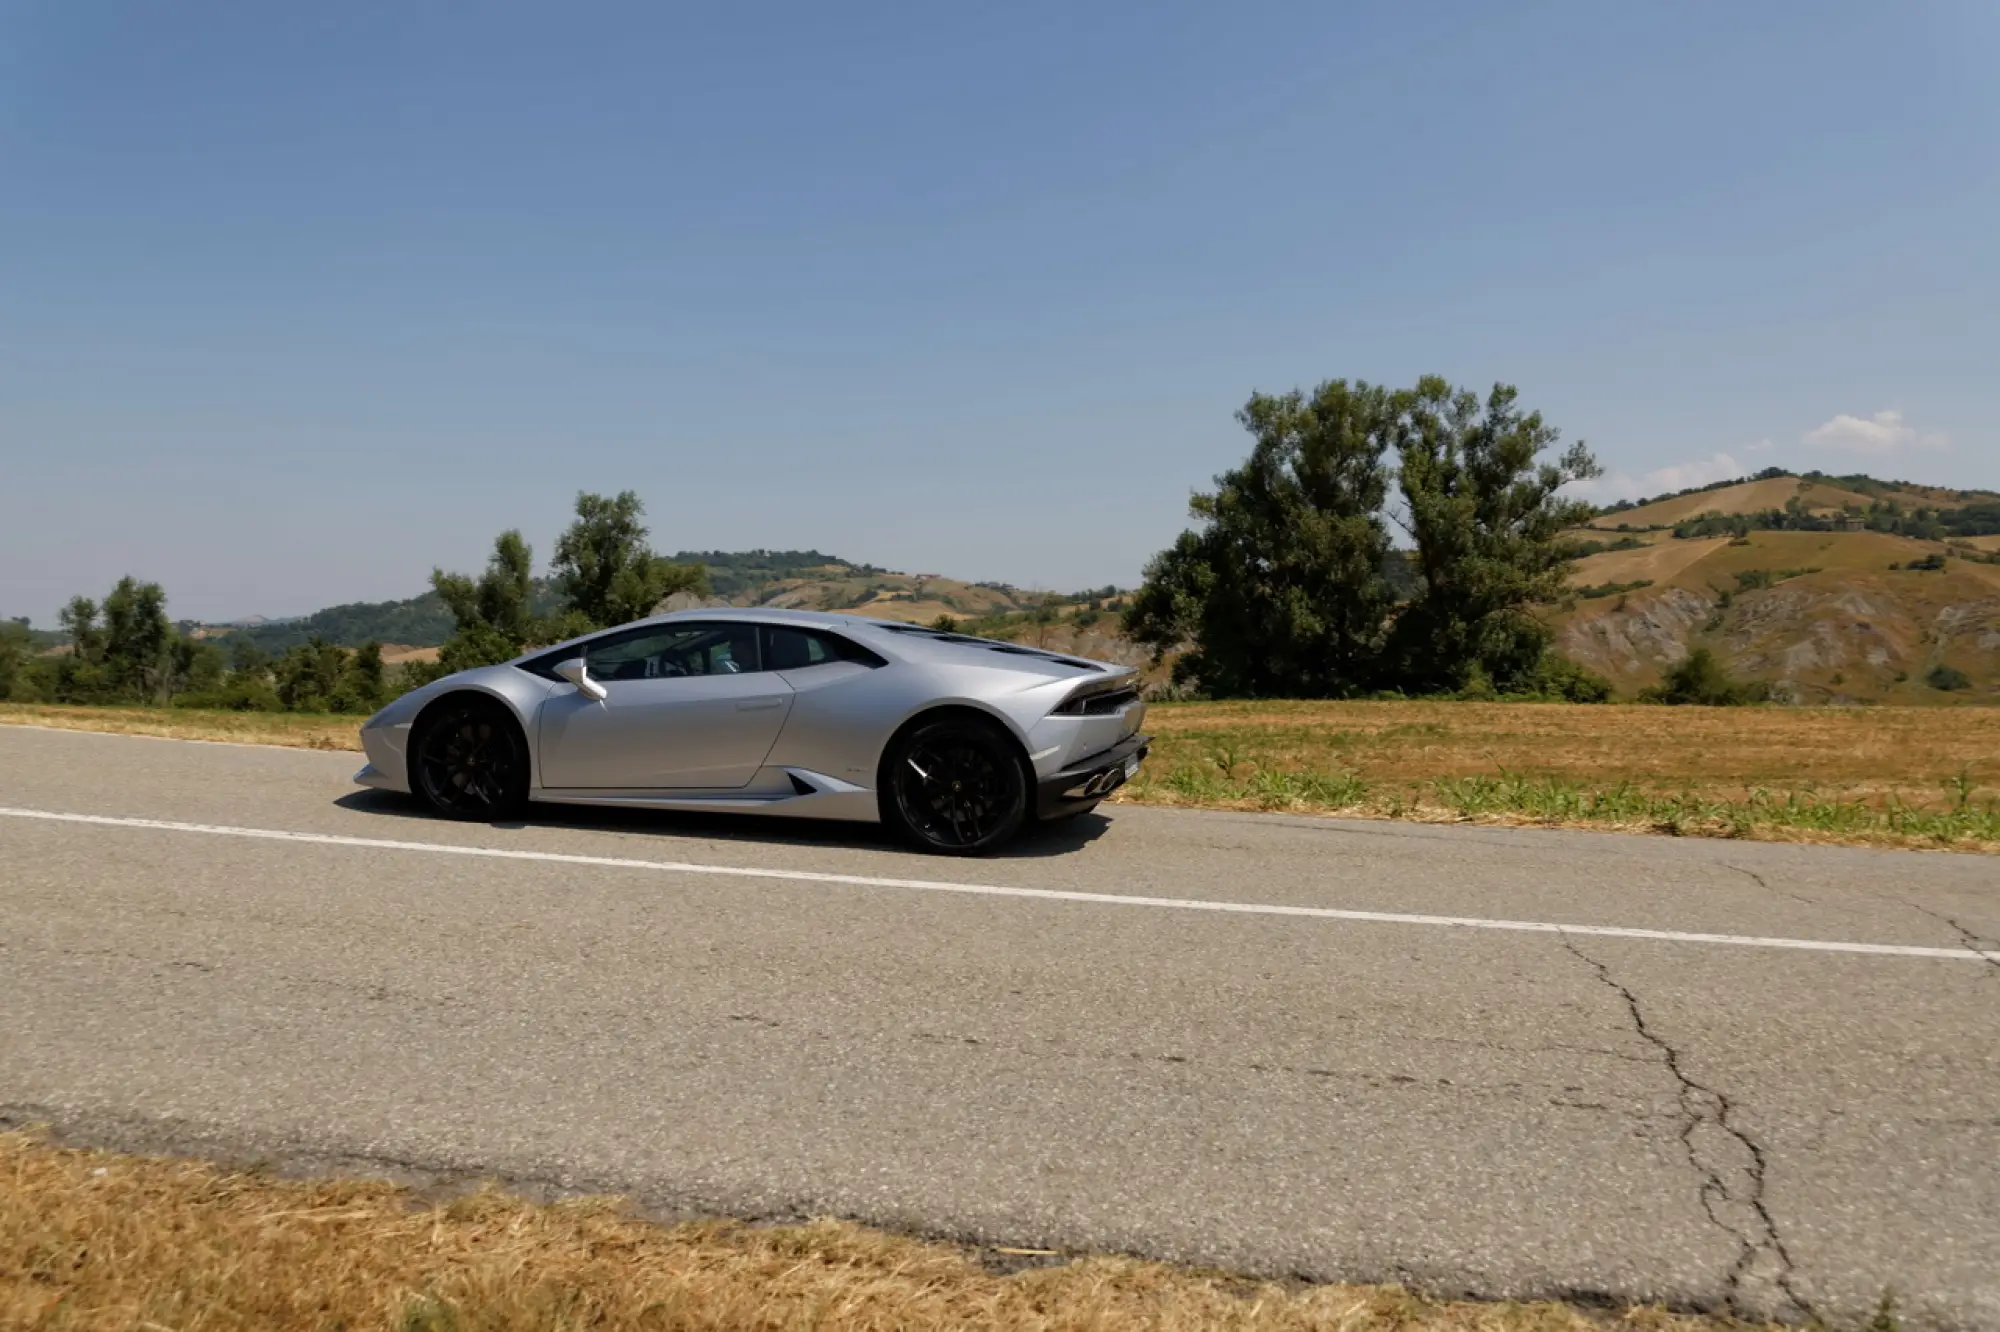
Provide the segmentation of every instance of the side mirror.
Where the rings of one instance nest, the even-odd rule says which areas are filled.
[[[607,691],[603,685],[590,678],[585,658],[578,657],[564,661],[554,668],[557,675],[574,685],[580,693],[594,701],[601,701],[607,697]]]

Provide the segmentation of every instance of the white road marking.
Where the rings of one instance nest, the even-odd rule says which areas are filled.
[[[1558,935],[1567,935],[1929,959],[2000,962],[2000,951],[1777,937],[1763,937],[1622,927],[1372,911],[1276,904],[1142,896],[855,875],[823,872],[597,856],[169,821],[5,807],[0,807],[0,817],[319,845],[686,874],[842,885],[1084,904]]]

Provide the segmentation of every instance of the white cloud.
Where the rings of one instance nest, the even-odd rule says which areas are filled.
[[[1711,458],[1673,465],[1647,473],[1643,479],[1650,493],[1665,493],[1694,488],[1745,476],[1748,469],[1726,452],[1717,452]]]
[[[1905,422],[1901,411],[1885,410],[1863,419],[1843,412],[1802,435],[1802,443],[1815,447],[1868,456],[1889,456],[1908,449],[1944,449],[1949,447],[1949,438],[1941,433],[1921,434]]]
[[[1622,500],[1635,500],[1641,497],[1643,492],[1638,482],[1625,473],[1608,473],[1597,477],[1573,482],[1565,487],[1563,493],[1568,497],[1587,501],[1602,506]]]
[[[1626,472],[1609,472],[1598,478],[1572,483],[1564,493],[1601,505],[1622,501],[1634,501],[1742,477],[1749,471],[1727,452],[1718,452],[1710,457],[1671,465],[1648,472],[1636,478]]]
[[[1756,453],[1768,452],[1774,449],[1774,442],[1767,437],[1745,447],[1747,452]]]

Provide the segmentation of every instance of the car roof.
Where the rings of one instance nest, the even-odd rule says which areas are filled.
[[[732,620],[859,628],[878,626],[885,622],[873,618],[835,612],[819,612],[787,608],[718,606],[686,609],[650,616],[618,627],[622,629],[636,626],[691,621]]]

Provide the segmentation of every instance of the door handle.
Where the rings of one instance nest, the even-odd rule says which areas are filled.
[[[742,700],[737,703],[737,710],[744,711],[766,710],[782,706],[784,700],[780,697],[763,698]]]

